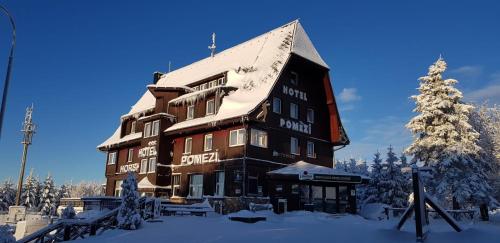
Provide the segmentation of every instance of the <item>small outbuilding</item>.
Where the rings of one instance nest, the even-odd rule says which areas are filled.
[[[299,161],[286,167],[271,171],[267,173],[271,202],[278,213],[286,211],[298,210],[321,211],[331,213],[356,213],[356,185],[368,183],[369,177],[322,166],[311,164],[303,161]]]

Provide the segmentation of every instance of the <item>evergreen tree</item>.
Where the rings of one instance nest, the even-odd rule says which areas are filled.
[[[478,160],[480,149],[476,144],[479,135],[471,126],[468,121],[469,113],[473,106],[461,103],[462,93],[453,86],[458,82],[453,79],[443,80],[442,75],[446,69],[446,62],[440,57],[429,69],[428,75],[420,78],[420,94],[412,96],[416,104],[414,111],[418,113],[406,126],[414,135],[414,142],[407,148],[406,153],[413,156],[414,162],[420,161],[433,169],[432,173],[433,179],[428,183],[430,192],[435,194],[443,203],[453,201],[453,207],[458,208],[460,204],[472,199],[484,201],[488,201],[488,195],[491,188],[488,183],[485,175],[482,161]]]
[[[122,200],[117,218],[118,222],[118,227],[123,229],[134,230],[138,228],[141,224],[142,220],[137,210],[139,202],[139,195],[137,191],[137,183],[134,173],[129,172],[126,179],[123,182],[121,186],[122,190],[121,200]]]
[[[22,201],[22,205],[29,209],[34,210],[38,209],[37,208],[36,190],[37,182],[34,176],[33,177],[33,172],[32,170],[26,179],[24,187],[23,185]]]
[[[40,202],[40,209],[42,214],[47,215],[53,215],[55,212],[56,192],[53,179],[49,174],[45,180],[43,184],[42,194]]]
[[[347,166],[347,172],[352,173],[358,173],[357,162],[354,158],[350,158],[348,163]]]
[[[16,191],[13,187],[12,183],[10,179],[5,181],[0,189],[0,211],[8,211],[10,206],[14,205],[15,203]]]
[[[368,176],[369,175],[368,166],[366,160],[362,159],[359,159],[357,162],[357,172],[362,175]]]
[[[401,168],[408,168],[408,170],[403,172],[403,174],[405,179],[405,183],[404,188],[405,192],[409,195],[412,193],[413,189],[412,180],[411,182],[412,176],[411,167],[409,163],[408,165],[407,158],[404,153],[401,153],[401,154],[399,158],[401,166]]]
[[[61,199],[64,198],[68,198],[70,197],[69,192],[69,187],[64,184],[63,183],[57,192],[55,204],[55,208],[57,209],[59,207]]]
[[[41,201],[43,192],[43,186],[39,177],[37,176],[38,177],[34,177],[35,189],[35,209],[36,207],[39,211],[41,209],[42,205]]]
[[[364,203],[378,203],[382,201],[381,198],[381,194],[380,185],[383,167],[382,166],[382,160],[380,157],[380,153],[378,152],[374,154],[373,163],[371,166],[372,168],[370,175],[371,178],[365,192],[365,196]]]
[[[393,151],[392,145],[388,149],[386,161],[384,165],[384,169],[382,170],[380,182],[381,199],[383,203],[387,204],[393,207],[397,207],[399,208],[407,206],[408,194],[405,189],[406,185],[406,179],[401,170],[401,166],[397,163],[398,159],[396,155]]]

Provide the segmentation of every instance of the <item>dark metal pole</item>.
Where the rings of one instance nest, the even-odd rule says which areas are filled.
[[[5,13],[8,17],[12,26],[12,39],[10,52],[8,62],[7,70],[4,85],[0,111],[0,138],[1,140],[1,135],[3,124],[4,115],[5,113],[6,101],[8,93],[8,89],[10,80],[12,64],[16,38],[15,25],[12,15],[10,14],[6,8],[1,5],[0,6],[0,10]]]

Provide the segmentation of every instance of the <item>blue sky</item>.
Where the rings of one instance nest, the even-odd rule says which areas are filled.
[[[0,2],[12,12],[16,21],[18,38],[7,110],[0,146],[0,179],[10,177],[17,179],[22,146],[20,129],[26,106],[35,103],[34,119],[39,128],[29,152],[28,170],[32,167],[42,178],[49,172],[55,176],[58,182],[89,180],[103,180],[105,155],[96,150],[96,146],[114,131],[122,114],[139,98],[155,71],[166,71],[171,60],[173,70],[207,56],[211,33],[216,31],[218,50],[225,49],[298,18],[325,61],[330,65],[333,84],[344,124],[352,141],[351,145],[337,153],[338,158],[354,156],[370,159],[377,148],[383,152],[390,143],[400,152],[411,140],[411,136],[403,127],[412,115],[413,104],[408,97],[416,92],[418,84],[417,78],[425,74],[429,65],[441,54],[449,64],[448,76],[458,79],[460,88],[469,100],[500,102],[500,31],[500,3],[493,1],[326,1],[247,1],[240,3],[233,1],[178,1],[62,1],[4,1]],[[3,80],[8,53],[10,28],[5,17],[0,17],[0,80]]]

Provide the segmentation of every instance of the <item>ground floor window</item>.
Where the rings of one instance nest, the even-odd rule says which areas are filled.
[[[224,196],[224,188],[225,176],[225,172],[223,171],[218,171],[220,172],[216,172],[216,179],[215,194],[213,195],[217,196],[221,196],[220,197]]]
[[[140,173],[142,174],[147,173],[147,164],[148,160],[146,159],[142,159],[141,162],[140,169]]]
[[[179,196],[180,194],[180,183],[181,175],[179,174],[174,174],[172,178],[172,190],[173,196]]]
[[[203,194],[203,175],[197,174],[193,174],[190,176],[189,191],[189,196],[195,198],[201,198]]]
[[[120,197],[121,195],[122,187],[121,189],[122,181],[123,180],[118,180],[116,181],[115,182],[115,187],[114,196],[116,197]]]
[[[156,157],[151,157],[153,158],[149,158],[148,174],[149,173],[151,173],[156,171]]]
[[[254,176],[248,176],[248,193],[251,194],[258,194],[258,177]]]

